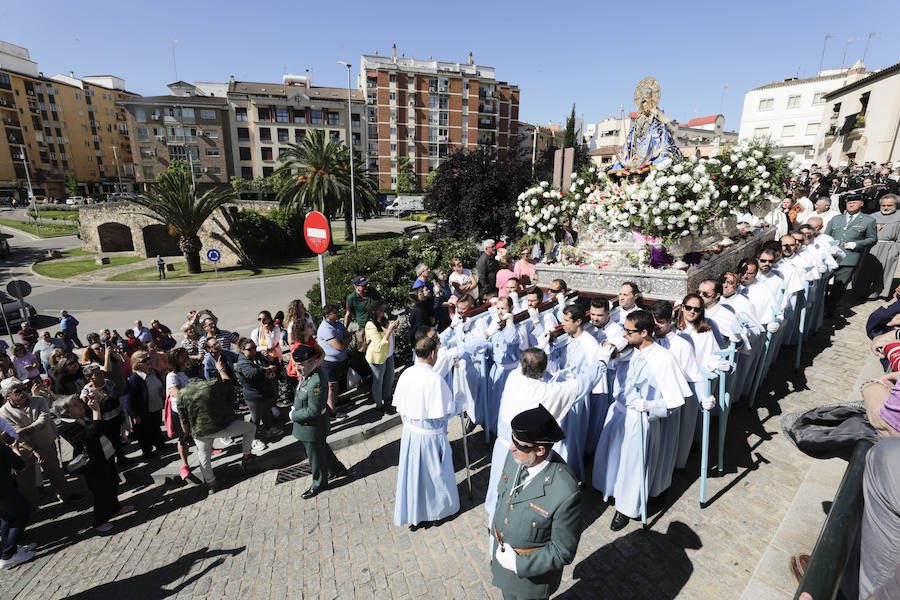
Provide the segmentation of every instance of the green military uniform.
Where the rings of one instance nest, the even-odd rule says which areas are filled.
[[[530,599],[547,598],[559,588],[563,567],[573,561],[582,530],[581,517],[581,489],[572,471],[557,453],[551,451],[547,459],[549,463],[536,475],[537,479],[517,488],[516,480],[519,468],[510,452],[507,456],[498,487],[498,498],[492,526],[492,564],[493,584],[501,589],[505,599],[519,598]],[[516,573],[500,565],[494,557],[499,544],[501,539],[507,552],[516,551]]]
[[[877,230],[875,220],[870,216],[858,212],[851,222],[847,224],[848,214],[844,213],[833,217],[829,222],[824,233],[834,238],[844,250],[845,256],[832,274],[833,286],[826,300],[826,313],[831,314],[842,296],[856,269],[862,258],[877,241]],[[853,242],[855,246],[852,250],[844,247],[847,242]]]
[[[313,479],[311,489],[318,490],[326,486],[330,475],[345,469],[325,440],[331,428],[326,400],[328,392],[327,379],[319,366],[307,376],[301,376],[296,392],[294,405],[290,415],[293,426],[292,435],[303,443],[309,461]]]

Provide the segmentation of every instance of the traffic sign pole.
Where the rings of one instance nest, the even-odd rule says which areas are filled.
[[[218,275],[217,264],[221,258],[221,253],[217,250],[212,248],[207,251],[206,255],[208,260],[213,263],[214,267],[215,275],[216,279]]]
[[[325,271],[323,254],[318,254],[319,277],[320,285],[321,306],[324,307],[326,304],[325,272]]]
[[[330,229],[328,221],[324,215],[316,210],[307,214],[303,227],[305,239],[310,249],[318,255],[321,306],[324,307],[326,303],[325,268],[323,253],[327,251],[330,240]]]

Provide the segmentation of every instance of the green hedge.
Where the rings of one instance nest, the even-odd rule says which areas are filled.
[[[229,231],[230,236],[254,264],[265,264],[285,261],[286,257],[295,258],[312,255],[302,235],[302,221],[293,212],[245,210],[238,213]]]
[[[480,253],[472,242],[443,238],[436,238],[429,234],[420,236],[415,240],[403,237],[360,246],[356,251],[349,247],[326,265],[327,302],[343,306],[347,295],[353,290],[352,279],[357,274],[363,274],[387,302],[390,310],[402,309],[416,275],[415,266],[422,262],[433,268],[441,266],[449,273],[449,258],[460,257],[464,263],[472,269]],[[321,318],[320,287],[317,282],[308,293],[309,311],[317,321]]]

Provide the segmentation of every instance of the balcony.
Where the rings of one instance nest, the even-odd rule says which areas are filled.
[[[3,116],[1,120],[5,125],[13,127],[21,127],[20,123],[18,120]]]
[[[0,108],[6,108],[15,110],[16,106],[14,100],[3,98],[5,97],[0,96]]]

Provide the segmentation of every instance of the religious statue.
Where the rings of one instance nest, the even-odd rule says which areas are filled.
[[[654,78],[647,77],[640,81],[635,90],[634,101],[639,114],[634,120],[621,153],[616,155],[616,160],[609,168],[609,174],[620,174],[642,170],[652,165],[657,165],[665,161],[679,162],[684,158],[674,142],[674,127],[658,110],[660,98],[660,86]]]

